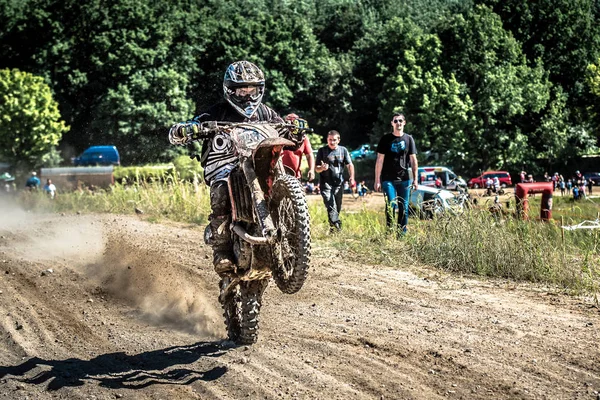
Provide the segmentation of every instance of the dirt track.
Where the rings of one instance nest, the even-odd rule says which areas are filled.
[[[265,292],[259,342],[251,347],[228,347],[217,297],[217,277],[212,271],[200,227],[151,224],[134,217],[33,215],[3,208],[0,223],[0,395],[10,399],[117,399],[357,399],[452,398],[597,399],[600,388],[599,311],[590,299],[553,294],[539,287],[459,278],[428,269],[349,264],[322,248],[314,248],[313,268],[305,286],[297,295],[281,295],[273,284]]]

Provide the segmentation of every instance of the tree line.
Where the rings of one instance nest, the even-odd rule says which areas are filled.
[[[402,0],[176,0],[162,3],[149,0],[0,0],[0,70],[25,72],[41,79],[51,89],[60,113],[60,121],[54,120],[57,138],[44,139],[46,154],[35,153],[30,162],[39,164],[57,158],[57,148],[65,160],[93,144],[116,144],[126,164],[167,161],[183,150],[167,146],[166,134],[171,123],[188,119],[208,105],[222,98],[222,77],[227,64],[244,58],[262,67],[268,80],[265,101],[282,115],[292,111],[306,118],[321,136],[331,129],[341,131],[343,144],[351,148],[365,142],[375,143],[389,129],[392,112],[401,111],[408,117],[407,131],[415,136],[422,162],[448,165],[468,175],[486,169],[528,170],[534,172],[575,163],[582,155],[597,152],[600,135],[600,2],[596,0]],[[23,131],[18,119],[5,116],[15,110],[7,105],[7,92],[14,89],[17,72],[0,74],[0,118],[0,155],[9,160],[15,154],[14,131]],[[29,144],[39,139],[40,130],[24,129]]]

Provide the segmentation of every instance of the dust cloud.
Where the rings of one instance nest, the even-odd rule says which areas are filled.
[[[7,250],[14,256],[25,261],[71,265],[83,265],[98,260],[104,248],[103,230],[101,224],[88,217],[58,216],[54,214],[37,213],[23,210],[18,204],[10,202],[4,199],[0,199],[0,234],[5,237]]]
[[[157,250],[134,245],[118,235],[109,238],[102,260],[98,263],[88,266],[87,274],[97,280],[102,288],[114,296],[124,300],[140,310],[140,318],[149,323],[194,334],[198,334],[213,338],[220,337],[223,333],[215,326],[221,321],[220,314],[202,293],[202,282],[196,274],[172,262]]]
[[[15,204],[0,198],[0,249],[2,253],[23,261],[33,262],[35,267],[52,268],[57,272],[62,268],[70,268],[84,275],[91,282],[99,286],[108,293],[126,302],[138,310],[137,316],[148,323],[212,338],[223,336],[220,313],[202,293],[203,282],[195,272],[174,263],[151,244],[140,246],[134,244],[128,238],[129,233],[97,216],[83,216],[48,214],[25,211]]]

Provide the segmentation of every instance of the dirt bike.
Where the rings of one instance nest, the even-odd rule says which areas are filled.
[[[298,136],[311,129],[298,128],[294,125],[259,123],[229,123],[212,121],[192,125],[191,130],[183,140],[182,144],[209,139],[217,133],[229,135],[239,163],[231,172],[228,179],[230,199],[232,206],[232,231],[233,250],[236,262],[234,272],[221,275],[219,301],[223,308],[229,339],[239,344],[251,344],[257,341],[259,316],[262,303],[262,297],[271,277],[283,293],[292,294],[300,290],[306,280],[310,264],[311,251],[310,218],[303,187],[298,179],[286,173],[281,161],[281,154],[285,147],[299,144],[303,136],[295,141],[280,137],[279,130],[294,130]],[[206,229],[205,240],[210,245],[210,229]]]

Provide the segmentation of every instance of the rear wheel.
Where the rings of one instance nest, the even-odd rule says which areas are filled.
[[[282,175],[273,183],[270,207],[274,225],[278,230],[279,236],[276,244],[272,246],[273,258],[272,272],[274,280],[281,291],[288,294],[294,293],[300,290],[306,279],[309,267],[311,254],[310,219],[305,194],[299,181],[294,177]]]
[[[238,344],[251,344],[256,342],[258,337],[258,330],[259,316],[262,303],[262,296],[268,284],[268,280],[264,279],[263,280],[247,281],[243,281],[236,285],[224,298],[220,298],[221,303],[224,310],[225,323],[228,333],[228,338]],[[220,283],[220,288],[222,292],[230,284],[230,278],[223,278]]]

